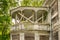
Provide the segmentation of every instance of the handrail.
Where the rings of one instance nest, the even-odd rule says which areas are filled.
[[[11,27],[11,31],[14,30],[44,30],[49,31],[49,25],[28,25],[27,27],[23,25],[17,25],[19,26],[15,26]]]

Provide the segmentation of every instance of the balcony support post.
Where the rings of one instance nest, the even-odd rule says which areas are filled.
[[[20,40],[24,40],[24,33],[20,33]]]
[[[10,40],[12,40],[12,34],[10,34]]]
[[[51,18],[52,20],[51,11],[52,13],[52,8],[50,6],[48,11],[50,15],[49,14],[49,18],[50,30],[49,40],[53,40],[53,32],[52,23]]]
[[[18,19],[17,15],[17,13],[15,19],[15,24],[17,24],[17,17]]]
[[[40,38],[38,33],[36,31],[35,36],[35,40],[41,40],[38,38]]]
[[[58,40],[60,40],[60,0],[56,0],[58,1],[58,10],[59,22],[59,27],[58,30],[59,28],[58,33]]]

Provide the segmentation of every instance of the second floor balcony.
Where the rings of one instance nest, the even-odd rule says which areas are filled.
[[[15,31],[26,30],[30,30],[34,31],[35,29],[35,31],[40,30],[49,31],[50,29],[50,25],[49,27],[50,23],[50,13],[48,11],[50,10],[46,7],[18,7],[18,8],[11,10],[11,16],[13,20],[14,18],[15,22],[14,26],[11,27],[11,31]]]
[[[25,23],[27,24],[21,24],[15,25],[11,27],[11,31],[18,31],[23,30],[23,31],[27,30],[34,31],[41,31],[41,30],[45,31],[49,31],[50,30],[50,26],[47,24],[39,24],[41,25],[37,24],[31,24]]]

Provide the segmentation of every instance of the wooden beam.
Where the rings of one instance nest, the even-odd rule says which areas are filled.
[[[20,21],[21,21],[23,17],[21,17]]]
[[[24,18],[32,23],[34,23],[34,22],[30,20],[26,17],[23,15],[19,13],[18,14],[20,15]]]
[[[25,21],[27,21],[31,19],[33,16],[33,15],[29,17],[28,20]]]
[[[34,22],[37,22],[43,18],[41,17]]]
[[[17,24],[17,15],[16,13],[15,20],[15,24]]]
[[[42,5],[45,6],[45,4],[46,4],[48,0],[45,0],[44,4]]]
[[[12,14],[17,11],[19,10],[22,11],[26,9],[37,11],[39,10],[43,10],[48,11],[48,7],[47,6],[39,7],[22,7],[24,6],[20,7],[22,6],[18,7],[14,9],[11,10],[11,14]]]
[[[44,15],[42,13],[42,22],[43,24],[43,19]]]
[[[53,7],[53,4],[58,0],[53,0],[51,4],[49,5],[53,8],[52,5]]]

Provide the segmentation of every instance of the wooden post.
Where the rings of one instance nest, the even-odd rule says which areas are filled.
[[[16,13],[15,20],[15,24],[17,24],[17,15]]]
[[[20,33],[20,40],[24,40],[24,33]]]
[[[36,16],[35,20],[37,20],[37,11],[35,11],[35,18]],[[38,21],[35,21],[35,23],[38,23]]]
[[[12,40],[12,34],[10,34],[10,40]]]
[[[58,8],[59,20],[59,25],[58,36],[58,40],[60,40],[60,0],[58,0]]]
[[[41,40],[38,38],[40,38],[38,33],[36,31],[35,36],[35,40]]]
[[[43,18],[43,16],[44,16],[42,12],[42,24],[44,19]]]
[[[49,37],[50,35],[49,40],[53,40],[53,33],[52,24],[52,20],[51,22],[52,18],[51,14],[52,10],[50,6],[49,9],[49,11],[48,11],[50,15],[49,14],[49,19],[50,29],[50,33]]]

